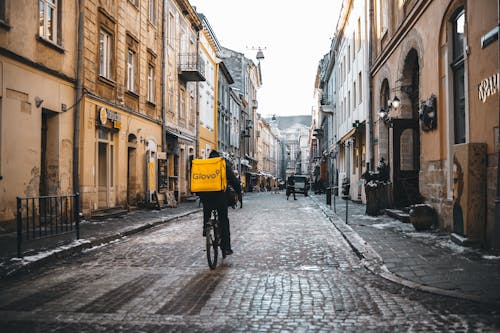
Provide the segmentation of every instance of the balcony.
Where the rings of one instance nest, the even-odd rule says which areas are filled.
[[[313,136],[318,137],[322,137],[323,135],[323,129],[321,128],[317,128],[313,130]]]
[[[206,81],[204,63],[201,61],[196,53],[191,53],[189,54],[179,54],[178,70],[178,74],[180,79],[186,82],[191,81]]]

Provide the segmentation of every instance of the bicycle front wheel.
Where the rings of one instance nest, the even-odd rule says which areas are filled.
[[[215,269],[217,264],[218,254],[218,240],[216,232],[214,226],[210,223],[205,227],[206,229],[206,249],[208,265],[211,269]]]

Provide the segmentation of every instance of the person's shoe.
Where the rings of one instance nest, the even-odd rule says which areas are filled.
[[[297,198],[294,198],[294,200],[297,200]]]
[[[233,254],[233,250],[231,249],[225,249],[224,251],[223,249],[223,254],[224,256],[231,255]]]

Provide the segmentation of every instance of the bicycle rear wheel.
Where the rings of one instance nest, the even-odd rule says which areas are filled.
[[[212,220],[205,226],[206,230],[206,249],[208,266],[212,269],[216,268],[218,256],[218,236],[214,225],[214,221]]]

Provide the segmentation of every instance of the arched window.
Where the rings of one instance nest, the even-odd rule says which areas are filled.
[[[453,74],[453,96],[454,142],[456,144],[465,143],[466,139],[466,127],[465,104],[464,55],[464,43],[465,21],[465,12],[463,8],[460,8],[451,19],[452,33],[451,37],[452,45],[451,69]]]

